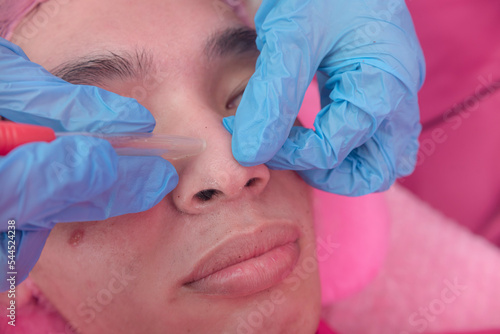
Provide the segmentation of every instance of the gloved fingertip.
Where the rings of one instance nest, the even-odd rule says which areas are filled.
[[[233,146],[232,150],[234,158],[244,167],[249,167],[265,163],[271,159],[266,152],[261,152],[259,143],[253,139],[248,139],[246,140],[241,140],[235,143],[233,139]]]
[[[179,177],[177,173],[176,174],[174,169],[174,173],[170,174],[167,176],[166,177],[167,182],[166,183],[165,190],[165,194],[167,194],[171,192],[178,184],[179,180]]]
[[[232,152],[235,159],[243,166],[248,167],[262,164],[270,160],[273,154],[270,154],[269,150],[266,150],[270,145],[265,145],[254,135],[247,135],[236,130],[236,134],[234,128],[235,116],[230,116],[223,119],[223,124],[228,131],[233,135],[232,142]]]
[[[257,156],[257,152],[259,148],[258,144],[253,138],[251,142],[245,139],[241,139],[241,136],[233,136],[232,143],[232,152],[234,157],[241,165],[246,166],[252,166],[256,164],[255,161]],[[234,135],[234,128],[235,116],[230,116],[223,119],[223,124],[227,131],[233,135]]]
[[[65,163],[64,165],[54,169],[57,173],[57,179],[60,185],[60,191],[69,187],[64,185],[73,185],[74,191],[71,191],[75,197],[82,196],[82,192],[89,196],[93,193],[96,194],[112,185],[116,180],[118,176],[118,156],[110,143],[103,139],[85,136],[64,136],[57,139],[54,143],[58,142],[58,146],[53,148],[52,152],[62,147],[66,150],[60,153],[61,157],[59,158],[60,164]]]
[[[233,134],[234,124],[235,117],[233,116],[224,117],[222,122],[227,131],[231,134]]]
[[[179,176],[177,172],[173,166],[170,162],[164,159],[163,158],[166,167],[165,170],[164,176],[165,182],[164,191],[165,195],[172,191],[178,184],[179,180]]]
[[[157,175],[156,186],[152,186],[157,189],[150,189],[153,187],[144,187],[147,188],[143,191],[142,202],[139,208],[133,211],[145,211],[150,209],[155,206],[161,201],[172,191],[173,191],[178,184],[179,180],[178,174],[174,171],[167,172],[163,175]]]
[[[110,110],[117,118],[114,124],[120,127],[119,132],[151,132],[154,128],[156,124],[155,119],[149,110],[138,102],[136,99],[122,96],[97,87],[91,87],[97,91],[95,92],[103,103],[104,102],[105,109]],[[130,129],[127,129],[125,122],[129,124]],[[116,129],[112,130],[116,132]]]
[[[30,60],[20,46],[9,41],[3,38],[0,38],[0,46],[3,47],[11,52],[12,52],[20,56],[26,60]],[[5,50],[0,50],[0,53],[5,52]]]
[[[131,113],[138,114],[137,117],[144,118],[146,122],[155,124],[155,120],[153,116],[149,111],[149,110],[142,105],[136,100],[132,98],[124,98],[122,97],[116,101],[114,107],[118,111],[125,111]]]
[[[119,156],[119,178],[115,187],[118,191],[119,199],[115,200],[115,205],[113,211],[113,215],[128,213],[145,211],[151,208],[157,204],[169,193],[176,187],[179,181],[179,177],[173,165],[168,161],[160,157],[146,156]]]
[[[43,229],[39,230],[27,231],[20,230],[16,231],[15,239],[16,245],[16,273],[15,280],[6,280],[13,277],[5,271],[0,277],[2,277],[2,282],[0,282],[0,292],[6,291],[12,288],[11,284],[19,285],[28,277],[30,272],[37,262],[40,256],[47,239],[50,233],[50,229]],[[7,264],[7,253],[0,251],[0,258],[1,262]],[[0,241],[0,242],[6,251],[7,247],[6,243],[10,240],[7,237]]]

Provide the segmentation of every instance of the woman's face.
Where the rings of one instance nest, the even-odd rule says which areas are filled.
[[[180,177],[178,186],[156,206],[145,212],[112,218],[105,221],[59,224],[53,229],[42,255],[31,276],[54,305],[70,323],[84,333],[314,333],[319,319],[320,297],[309,188],[295,173],[288,171],[271,171],[264,165],[244,168],[234,160],[231,151],[231,137],[222,124],[222,118],[235,113],[240,95],[253,72],[257,55],[252,36],[221,2],[209,0],[150,0],[146,1],[102,0],[51,1],[44,4],[18,27],[13,40],[21,45],[31,60],[61,74],[61,68],[81,57],[116,54],[142,61],[142,74],[119,77],[108,71],[100,79],[79,71],[68,80],[97,85],[119,94],[136,98],[151,111],[157,122],[154,132],[203,138],[208,145],[201,155],[173,162]],[[50,19],[34,26],[38,15],[49,13]],[[36,28],[36,33],[24,34],[31,25]]]

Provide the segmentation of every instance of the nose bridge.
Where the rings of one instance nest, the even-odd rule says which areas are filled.
[[[231,149],[231,136],[223,126],[221,116],[213,117],[206,115],[198,119],[192,130],[199,126],[198,136],[202,137],[206,140],[207,146],[204,152],[195,157],[191,158],[178,169],[179,175],[179,183],[172,193],[174,203],[180,211],[188,213],[200,213],[211,210],[219,205],[232,200],[239,200],[256,196],[266,187],[270,177],[269,169],[264,165],[248,167],[241,166],[233,157]]]

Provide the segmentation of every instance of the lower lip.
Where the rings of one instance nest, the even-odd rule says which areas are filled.
[[[273,249],[257,257],[246,260],[223,269],[194,282],[188,284],[187,286],[201,293],[211,295],[221,295],[237,297],[249,295],[271,288],[283,280],[291,273],[297,262],[300,254],[300,250],[297,242],[291,242]]]

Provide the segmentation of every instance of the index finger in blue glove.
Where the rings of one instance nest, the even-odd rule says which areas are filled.
[[[178,177],[174,167],[165,159],[158,157],[137,157],[117,156],[110,144],[104,140],[82,136],[69,136],[59,138],[50,143],[30,143],[17,148],[4,157],[0,159],[0,183],[10,196],[2,196],[0,203],[2,210],[2,226],[7,219],[16,219],[19,229],[28,230],[51,229],[54,223],[96,220],[101,220],[114,216],[147,210],[158,203],[162,199],[177,185]]]
[[[56,131],[118,132],[147,132],[152,131],[155,125],[155,120],[149,111],[138,103],[135,99],[123,97],[94,86],[74,85],[54,76],[41,66],[30,61],[24,52],[17,46],[1,38],[0,39],[0,115],[16,122],[41,125],[50,127]]]

